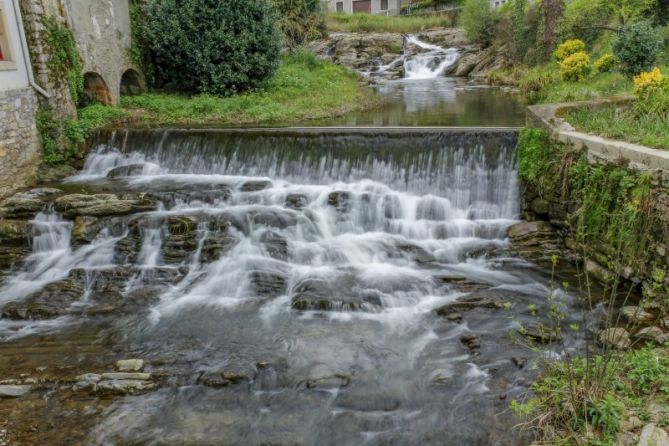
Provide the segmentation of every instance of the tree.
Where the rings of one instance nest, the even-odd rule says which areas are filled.
[[[655,30],[649,22],[642,22],[630,23],[623,26],[618,33],[614,42],[613,47],[614,53],[619,60],[621,72],[630,78],[644,71],[650,71],[663,48],[664,43],[660,33]]]
[[[489,0],[466,0],[463,9],[461,19],[464,28],[468,38],[477,43],[487,46],[491,44],[494,36],[495,15],[493,11]]]
[[[301,46],[307,42],[322,37],[326,34],[326,27],[323,15],[321,11],[320,0],[272,0],[279,15],[278,25],[284,36],[284,43],[288,48],[293,49]]]
[[[278,66],[281,37],[276,27],[275,18],[271,5],[265,0],[153,0],[146,6],[142,34],[155,69],[156,84],[164,88],[189,92],[204,92],[225,95],[260,87],[262,83],[274,74]]]

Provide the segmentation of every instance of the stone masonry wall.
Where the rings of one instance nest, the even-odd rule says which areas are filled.
[[[36,126],[35,119],[38,108],[38,100],[36,94],[31,87],[22,89],[0,92],[0,142],[0,197],[7,195],[14,190],[25,186],[28,180],[34,175],[40,160],[41,150],[39,137]]]

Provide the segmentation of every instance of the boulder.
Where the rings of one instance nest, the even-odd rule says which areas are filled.
[[[335,207],[339,211],[346,211],[350,205],[351,193],[344,191],[337,191],[331,192],[328,196],[328,205]]]
[[[140,372],[144,367],[144,361],[141,359],[127,359],[121,360],[116,361],[115,366],[116,370],[120,372]]]
[[[669,436],[666,431],[662,428],[653,423],[645,425],[641,432],[637,446],[665,446],[669,445]]]
[[[8,198],[0,203],[0,218],[13,219],[28,219],[33,218],[35,214],[43,210],[47,202],[56,196],[62,194],[62,190],[49,188],[32,189],[27,192],[20,192]]]
[[[302,209],[307,205],[309,201],[307,196],[302,194],[297,194],[293,193],[286,196],[285,206],[292,209]]]
[[[77,216],[74,220],[71,236],[71,243],[73,247],[77,247],[91,243],[99,232],[98,224],[99,220],[97,217],[87,216]]]
[[[30,392],[32,388],[30,385],[0,385],[0,398],[17,398],[22,396]]]
[[[518,330],[519,334],[533,341],[545,344],[560,341],[563,337],[557,328],[551,327],[539,322],[535,322],[526,325]]]
[[[471,350],[476,350],[480,349],[481,345],[481,340],[480,336],[473,334],[465,334],[460,337],[460,342],[464,345]]]
[[[642,308],[637,306],[625,306],[620,309],[620,312],[630,323],[635,324],[643,325],[652,324],[655,320],[655,316]]]
[[[242,184],[239,189],[242,192],[253,192],[262,190],[270,188],[272,186],[272,182],[268,180],[251,180],[253,181],[248,181]]]
[[[443,317],[446,317],[453,314],[476,309],[487,309],[498,310],[504,307],[503,303],[499,300],[480,296],[466,296],[456,301],[449,303],[437,309],[437,314]]]
[[[612,283],[615,279],[615,274],[609,270],[603,267],[599,264],[591,259],[587,259],[584,264],[584,270],[593,277],[602,283]]]
[[[600,331],[598,337],[599,341],[604,345],[618,349],[628,349],[631,345],[631,341],[629,333],[625,329],[621,328],[609,328]]]
[[[119,215],[124,215],[155,210],[156,207],[155,202],[141,195],[122,198],[113,194],[96,194],[92,195],[78,194],[68,194],[60,197],[54,201],[55,208],[58,212],[62,213],[65,218],[73,219],[79,216],[91,216],[95,217]]]
[[[146,164],[138,163],[137,164],[133,164],[115,167],[107,173],[107,178],[115,178],[133,176],[137,176],[142,175]]]
[[[30,225],[26,220],[16,220],[0,219],[0,246],[4,248],[9,247],[20,247],[28,244],[28,237]]]
[[[667,340],[668,336],[658,327],[653,326],[643,328],[635,333],[635,338],[642,340],[654,342],[661,345]]]

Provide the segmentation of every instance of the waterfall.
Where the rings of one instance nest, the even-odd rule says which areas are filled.
[[[375,70],[368,75],[382,76],[386,75],[390,72],[395,71],[402,65],[404,69],[404,78],[408,80],[423,80],[434,79],[443,76],[445,71],[451,66],[456,63],[460,56],[460,51],[456,48],[443,48],[439,46],[421,41],[416,35],[410,35],[405,38],[404,49],[404,54],[387,65],[383,65],[375,68]]]

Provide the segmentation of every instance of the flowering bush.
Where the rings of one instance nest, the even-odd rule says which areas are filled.
[[[568,40],[561,44],[557,49],[554,54],[556,60],[560,63],[562,62],[574,54],[581,52],[585,52],[585,44],[582,40],[576,39],[571,39],[573,40]]]
[[[634,92],[640,97],[647,97],[652,92],[661,88],[664,82],[664,78],[658,67],[655,67],[652,71],[646,72],[642,72],[633,78],[634,86]]]
[[[616,65],[616,61],[615,57],[611,54],[606,54],[603,56],[594,63],[594,65],[598,72],[603,73],[612,71]]]
[[[584,79],[591,71],[590,59],[587,53],[583,51],[572,54],[560,63],[560,74],[563,80],[572,81],[579,81]]]

